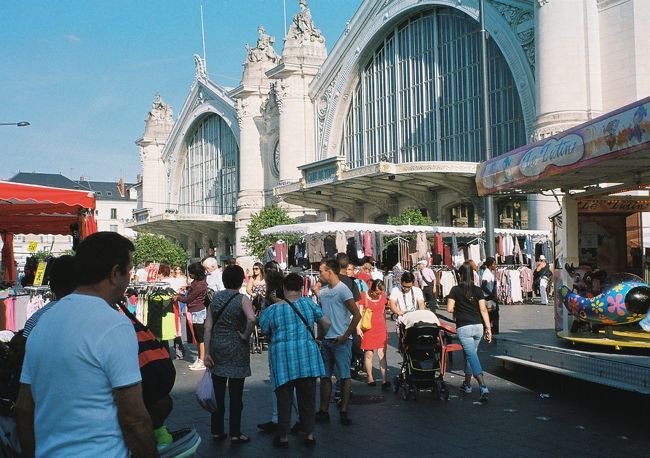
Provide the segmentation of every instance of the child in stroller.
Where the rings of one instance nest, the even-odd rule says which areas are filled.
[[[442,361],[443,330],[436,315],[429,310],[420,310],[405,314],[400,325],[399,334],[399,350],[402,355],[403,359],[399,376],[394,377],[394,393],[399,391],[403,400],[416,399],[420,389],[432,390],[435,399],[449,400],[449,393],[443,379],[444,375]]]

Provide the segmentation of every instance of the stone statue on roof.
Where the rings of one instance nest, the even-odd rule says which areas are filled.
[[[278,57],[273,47],[275,42],[275,38],[267,34],[264,27],[260,25],[258,28],[258,38],[256,48],[251,48],[247,43],[246,47],[247,51],[247,60],[250,62],[257,62],[268,61],[273,63],[277,63]]]
[[[148,114],[148,120],[155,120],[172,121],[173,119],[172,109],[170,105],[166,104],[161,97],[159,92],[156,92],[152,105],[152,109]]]
[[[307,4],[307,0],[299,0],[299,5],[300,11],[294,16],[292,24],[288,33],[288,38],[294,39],[301,42],[306,41],[324,43],[324,38],[320,30],[315,27],[313,19],[312,19],[310,10]]]
[[[207,70],[205,61],[202,57],[197,54],[194,54],[194,59],[195,63],[196,75],[195,73],[196,78],[207,78]]]

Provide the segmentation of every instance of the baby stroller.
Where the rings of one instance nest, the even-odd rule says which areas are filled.
[[[400,375],[395,377],[393,381],[393,389],[395,393],[399,392],[403,400],[416,399],[420,390],[432,390],[434,399],[449,400],[449,392],[443,379],[444,369],[442,363],[443,329],[437,325],[429,323],[420,322],[407,329],[400,324],[400,352],[403,358]]]

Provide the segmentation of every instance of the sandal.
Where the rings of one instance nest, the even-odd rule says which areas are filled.
[[[385,382],[384,384],[383,382],[381,386],[382,390],[386,390],[390,389],[391,385],[391,383],[389,382]]]
[[[231,445],[238,445],[248,443],[251,441],[251,438],[243,435],[238,435],[240,436],[232,437],[230,438]]]
[[[376,382],[374,381],[370,381],[372,382],[367,382],[367,385],[372,387],[376,386]]]

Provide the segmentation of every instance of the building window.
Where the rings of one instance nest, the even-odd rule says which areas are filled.
[[[118,232],[118,225],[110,225],[110,232]]]
[[[349,167],[354,168],[383,161],[402,163],[417,161],[461,161],[478,162],[485,159],[482,143],[482,86],[480,34],[479,23],[455,9],[442,7],[415,15],[390,30],[361,72],[358,84],[352,93],[343,131],[342,152],[347,159]],[[495,42],[491,38],[488,45],[489,67],[489,86],[492,144],[495,155],[506,152],[525,144],[526,136],[521,104],[514,79],[504,58]]]
[[[475,220],[474,215],[474,207],[470,204],[462,203],[453,207],[449,210],[450,216],[451,226],[458,227],[474,227]]]
[[[523,229],[528,229],[528,216],[526,200],[520,199],[509,199],[497,202],[497,215],[500,228]]]
[[[239,151],[234,135],[229,127],[222,118],[215,115],[209,115],[198,124],[192,134],[188,137],[187,146],[187,154],[185,160],[180,191],[180,206],[179,210],[183,213],[196,214],[233,214],[236,210],[236,202],[239,189],[238,175],[239,171]]]
[[[110,211],[110,219],[114,219],[113,220],[117,219],[117,209],[115,208],[111,208]]]

